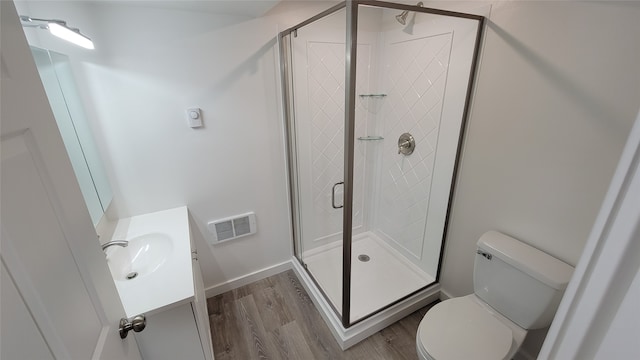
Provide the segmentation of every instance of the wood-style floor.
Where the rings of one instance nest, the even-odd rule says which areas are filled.
[[[420,321],[431,305],[421,309],[343,352],[334,339],[330,331],[292,270],[282,273],[214,297],[207,299],[215,360],[284,359],[364,359],[368,360],[383,359],[417,359],[415,343],[415,336]]]

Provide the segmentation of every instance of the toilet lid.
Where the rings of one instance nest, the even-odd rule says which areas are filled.
[[[469,297],[461,297],[447,300],[436,305],[428,311],[420,324],[418,332],[419,345],[433,358],[438,360],[457,359],[493,360],[506,358],[512,343],[512,334],[510,329]]]

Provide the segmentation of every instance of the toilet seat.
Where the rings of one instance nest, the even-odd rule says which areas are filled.
[[[511,349],[513,338],[511,329],[500,321],[474,300],[472,296],[465,296],[444,301],[436,305],[428,311],[419,325],[417,337],[417,344],[418,352],[432,359],[443,360],[473,359],[478,360],[488,360],[505,359]]]

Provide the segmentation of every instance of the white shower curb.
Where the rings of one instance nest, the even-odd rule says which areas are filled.
[[[437,300],[440,295],[440,284],[435,284],[403,301],[372,316],[346,329],[343,326],[341,320],[337,316],[322,294],[316,287],[313,281],[295,257],[291,260],[292,267],[296,275],[302,284],[342,350],[345,350],[423,307]]]

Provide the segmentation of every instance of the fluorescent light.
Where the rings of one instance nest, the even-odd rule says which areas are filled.
[[[92,41],[87,37],[83,35],[78,32],[72,30],[65,26],[52,22],[48,22],[48,28],[50,33],[60,38],[73,43],[79,46],[89,49],[94,49],[94,45]]]

